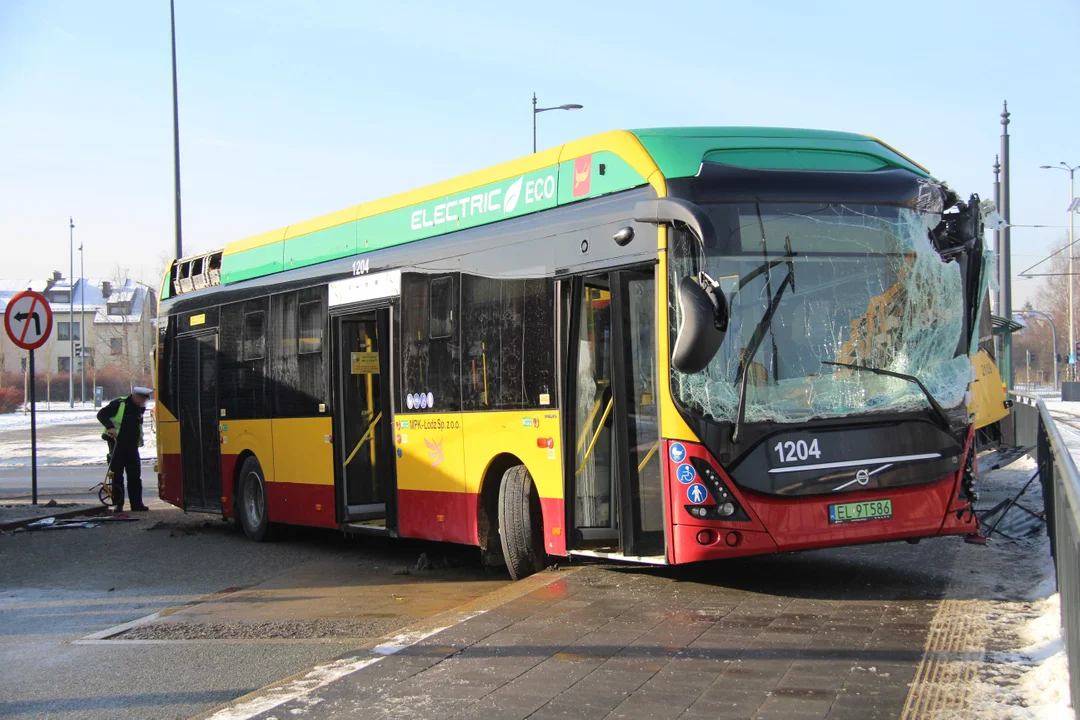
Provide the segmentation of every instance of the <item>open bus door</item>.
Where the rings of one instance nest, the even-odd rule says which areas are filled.
[[[567,345],[567,377],[565,467],[568,526],[574,529],[567,543],[572,553],[662,559],[665,554],[665,519],[656,391],[655,306],[655,273],[653,267],[620,270],[573,280]]]
[[[392,440],[393,418],[391,399],[392,384],[390,358],[391,306],[336,315],[333,320],[335,423],[335,473],[340,516],[349,530],[394,533],[396,529],[396,490],[394,448]]]
[[[177,337],[178,387],[178,417],[180,425],[180,446],[184,510],[220,512],[222,504],[217,370],[218,335],[216,331]]]

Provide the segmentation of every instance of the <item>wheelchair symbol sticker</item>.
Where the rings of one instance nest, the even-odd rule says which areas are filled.
[[[687,497],[690,502],[696,505],[699,505],[705,502],[707,498],[707,491],[704,485],[700,483],[693,483],[687,489]]]
[[[690,484],[696,479],[696,472],[692,465],[688,463],[684,463],[677,468],[676,474],[680,483],[685,484]]]
[[[680,443],[673,443],[669,449],[669,455],[672,462],[677,463],[681,463],[686,456],[685,447]]]

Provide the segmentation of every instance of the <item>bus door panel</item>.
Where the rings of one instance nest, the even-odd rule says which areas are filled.
[[[625,555],[642,556],[663,555],[665,522],[656,380],[655,272],[651,268],[612,272],[612,329],[615,433],[620,517],[628,520],[620,523],[620,537]]]
[[[573,543],[575,549],[615,550],[627,556],[661,555],[664,551],[663,488],[659,458],[659,431],[655,386],[655,273],[650,269],[626,270],[578,279],[575,283],[570,332],[568,387],[567,411],[573,415],[567,426],[567,471],[573,504],[568,514],[574,528]]]
[[[571,352],[576,355],[576,361],[570,368],[570,381],[576,388],[570,397],[567,409],[573,414],[572,445],[567,444],[567,451],[572,459],[571,468],[573,491],[572,517],[577,548],[615,546],[618,540],[613,429],[613,395],[611,359],[611,297],[607,275],[580,279],[575,282],[574,326]]]
[[[393,421],[390,405],[389,335],[390,331],[390,308],[339,317],[336,322],[338,340],[337,385],[336,389],[340,442],[336,443],[340,471],[342,500],[347,520],[367,520],[388,517],[388,505],[393,505],[394,493],[392,449],[388,433]]]
[[[184,507],[189,510],[221,510],[220,439],[218,428],[217,365],[218,335],[213,333],[178,338],[178,397],[180,424],[180,436]]]

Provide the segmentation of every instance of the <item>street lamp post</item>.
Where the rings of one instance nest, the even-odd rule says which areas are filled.
[[[1069,192],[1070,201],[1069,210],[1069,228],[1067,253],[1068,257],[1068,291],[1067,295],[1069,336],[1068,355],[1073,357],[1076,353],[1074,315],[1074,253],[1073,249],[1074,235],[1074,217],[1073,202],[1075,198],[1074,185],[1074,173],[1080,166],[1070,166],[1063,161],[1056,165],[1044,165],[1039,167],[1043,169],[1059,169],[1069,172]],[[1070,364],[1068,370],[1069,379],[1074,379],[1075,375],[1074,369],[1076,365]]]
[[[180,151],[179,140],[178,117],[177,75],[175,22],[174,1],[170,0],[170,18],[172,57],[172,90],[173,112],[174,148],[174,196],[175,206],[174,210],[175,218],[175,252],[177,260],[183,256],[181,198]]]
[[[998,314],[1009,320],[1012,316],[1011,232],[1009,224],[1012,218],[1010,207],[1010,180],[1011,170],[1008,127],[1010,114],[1007,108],[1007,103],[1003,103],[1003,109],[1000,115],[1002,128],[1001,141],[1001,175],[999,212],[1006,223],[1001,233],[999,261],[999,280],[1002,303]],[[1005,332],[1002,336],[1002,354],[998,365],[1003,372],[1003,380],[1007,389],[1012,390],[1014,377],[1011,334]]]
[[[537,123],[536,118],[537,114],[553,110],[576,110],[584,108],[579,104],[566,104],[550,107],[537,108],[537,98],[534,91],[532,99],[533,111],[533,152],[537,152]]]
[[[73,277],[73,255],[74,251],[73,242],[73,218],[69,216],[69,339],[69,407],[74,409],[74,364],[75,360],[74,345],[74,295],[75,285]]]
[[[80,278],[79,287],[81,303],[80,321],[79,325],[80,333],[80,401],[85,403],[85,369],[86,339],[81,336],[86,335],[85,326],[85,283],[84,260],[84,250],[83,243],[80,242],[79,253],[80,251]]]

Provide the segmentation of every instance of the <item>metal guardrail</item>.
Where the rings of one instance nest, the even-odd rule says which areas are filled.
[[[1075,717],[1080,720],[1080,473],[1052,418],[1041,399],[1032,395],[1013,392],[1012,419],[1013,444],[1036,447],[1036,461],[1039,467],[1052,554],[1055,562],[1069,672],[1069,682]]]

